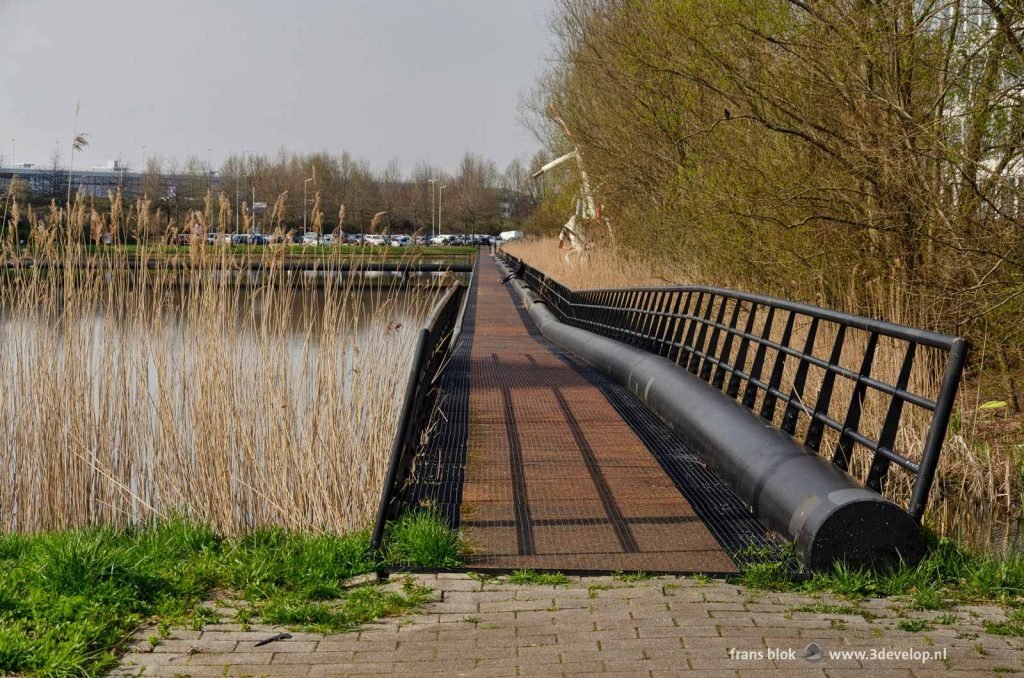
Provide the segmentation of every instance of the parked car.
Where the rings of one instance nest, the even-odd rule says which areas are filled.
[[[249,245],[253,244],[253,235],[246,233],[236,233],[231,236],[231,244],[236,245]]]
[[[517,240],[521,240],[525,237],[522,231],[511,230],[513,231],[508,231],[502,232],[498,235],[502,242],[509,242]]]
[[[374,234],[369,234],[364,236],[363,240],[365,244],[375,246],[380,246],[388,244],[388,237],[384,235]]]
[[[301,244],[308,246],[315,246],[320,244],[320,235],[315,232],[307,232],[302,235],[301,240]]]
[[[363,240],[363,236],[360,234],[356,234],[354,233],[345,235],[345,242],[348,244],[357,245],[362,244]]]
[[[390,245],[393,247],[407,247],[411,245],[411,237],[407,235],[394,235],[390,237]]]
[[[444,234],[440,234],[431,238],[430,243],[433,245],[445,245],[452,236]]]
[[[337,240],[333,234],[327,233],[329,234],[323,234],[320,239],[320,245],[332,246],[336,244]]]

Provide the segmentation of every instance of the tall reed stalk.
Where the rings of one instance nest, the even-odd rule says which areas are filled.
[[[417,328],[429,307],[434,289],[409,294],[358,276],[341,278],[281,270],[287,254],[284,245],[267,246],[242,255],[226,245],[206,246],[199,234],[187,253],[166,254],[159,246],[95,246],[104,233],[146,232],[149,208],[143,201],[105,216],[91,212],[81,195],[66,211],[53,206],[49,214],[33,216],[32,238],[23,248],[12,238],[3,242],[0,260],[43,260],[51,266],[0,272],[0,530],[26,532],[96,524],[125,525],[180,511],[209,522],[220,532],[231,535],[263,524],[335,532],[369,525],[376,507]],[[256,258],[264,265],[261,273],[243,270],[242,263]],[[184,272],[146,264],[156,262],[192,266]],[[325,260],[341,260],[340,250]]]

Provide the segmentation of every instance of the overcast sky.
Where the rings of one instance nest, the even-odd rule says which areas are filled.
[[[144,154],[206,159],[209,147],[215,168],[229,152],[348,151],[380,168],[395,157],[406,172],[421,158],[453,171],[467,149],[495,160],[501,169],[514,157],[534,152],[537,143],[517,122],[517,103],[542,68],[551,43],[546,25],[553,0],[145,0],[0,0],[0,146],[6,164],[10,163],[11,137],[15,138],[15,162],[46,163],[59,139],[65,158],[72,134],[76,101],[81,101],[78,129],[89,134],[90,146],[75,166],[100,165],[119,157],[135,168]]]

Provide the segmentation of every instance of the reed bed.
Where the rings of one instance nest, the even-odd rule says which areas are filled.
[[[963,383],[946,440],[925,519],[935,530],[975,545],[1002,551],[1020,540],[1019,520],[1024,449],[1010,438],[986,436],[986,411],[982,408],[977,383]],[[676,284],[700,284],[744,288],[735,281],[712,279],[700,269],[699,259],[686,266],[654,261],[619,258],[609,249],[594,251],[590,263],[567,263],[553,238],[508,243],[506,250],[575,289]],[[840,310],[870,315],[909,326],[934,327],[936,320],[905,297],[896,279],[859,287],[868,298],[858,297],[851,285],[849,295],[838,303]],[[905,408],[894,448],[918,462],[931,414],[908,404]],[[945,359],[941,352],[921,347],[910,379],[909,390],[932,398],[937,394]],[[891,340],[881,338],[871,372],[886,383],[896,383],[904,353]],[[879,434],[886,415],[888,399],[869,388],[863,407],[860,429],[874,438]],[[892,466],[884,495],[905,507],[909,499],[913,477]],[[867,333],[850,331],[839,363],[857,371],[867,340]],[[841,378],[836,383],[829,415],[841,422],[851,398],[853,383]],[[850,473],[863,481],[867,477],[872,454],[858,445],[851,460]],[[823,323],[815,339],[814,355],[828,357],[835,329]],[[825,372],[813,366],[808,371],[804,394],[817,394]],[[795,288],[783,296],[812,303],[825,303],[815,291]],[[827,428],[820,448],[829,459],[839,437]],[[797,361],[787,360],[781,390],[791,390]],[[803,347],[809,323],[794,325],[791,345]],[[796,435],[801,440],[809,421],[801,413]],[[781,339],[782,324],[777,322],[770,337],[777,342]],[[775,350],[766,351],[765,365],[773,365]],[[753,334],[761,334],[764,318],[755,323]],[[764,396],[760,391],[754,410],[759,411]],[[776,408],[775,422],[780,420],[784,406]],[[735,344],[730,359],[734,359],[739,344]]]
[[[23,247],[8,237],[0,252],[1,260],[33,258],[63,265],[59,268],[7,271],[0,282],[0,530],[19,532],[62,529],[97,524],[123,526],[180,514],[209,523],[216,532],[229,536],[266,525],[338,533],[372,523],[418,328],[436,295],[436,284],[405,293],[377,278],[282,271],[285,246],[268,246],[240,256],[227,246],[203,244],[196,214],[186,226],[198,232],[189,252],[170,255],[170,263],[193,264],[186,272],[144,266],[154,259],[169,260],[161,245],[140,245],[131,252],[117,245],[118,234],[146,230],[147,204],[124,208],[114,195],[110,216],[96,214],[81,197],[67,210],[53,206],[48,214],[31,215],[32,235]],[[264,265],[260,272],[242,271],[242,264],[256,258]],[[106,234],[114,234],[115,245],[96,248]],[[129,258],[143,264],[129,270]],[[325,254],[324,262],[345,255]]]

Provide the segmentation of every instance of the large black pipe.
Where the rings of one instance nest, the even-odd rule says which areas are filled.
[[[822,569],[840,561],[852,566],[877,565],[900,560],[915,564],[925,554],[925,539],[919,524],[907,513],[761,419],[739,403],[667,359],[605,337],[561,323],[519,280],[511,281],[540,330],[547,338],[583,358],[630,390],[672,430],[690,445],[768,527],[795,541],[798,558],[809,568]]]

